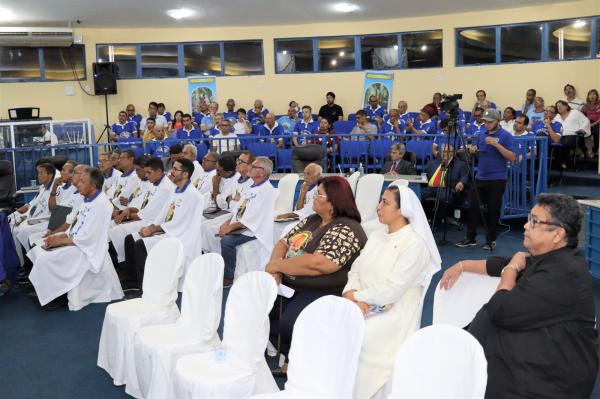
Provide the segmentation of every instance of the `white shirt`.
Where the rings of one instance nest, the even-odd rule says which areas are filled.
[[[575,98],[569,101],[568,99],[565,99],[571,108],[579,111],[583,108],[584,104],[584,102],[580,99],[576,97]]]
[[[71,184],[67,185],[69,186],[63,185],[59,186],[56,191],[56,204],[60,206],[70,207],[72,208],[75,201],[75,195],[80,196],[76,187]]]
[[[155,126],[158,127],[168,128],[168,123],[165,117],[162,115],[157,114],[155,117]],[[147,118],[145,117],[141,120],[140,125],[140,131],[144,132],[147,130],[146,125]]]
[[[112,168],[111,169],[108,176],[104,176],[103,192],[106,194],[113,187],[117,180],[122,174],[122,172],[116,169]]]
[[[313,204],[315,196],[317,192],[317,187],[316,185],[312,188],[306,193],[305,198],[304,204],[302,208],[293,212],[298,215],[300,220],[304,219],[309,216],[315,213],[313,209]]]
[[[108,195],[113,205],[120,209],[124,209],[126,206],[121,205],[119,198],[122,197],[129,199],[129,198],[137,187],[140,180],[135,172],[135,168],[132,168],[129,172],[122,174],[118,178],[116,182],[110,190],[109,189]]]
[[[237,137],[236,133],[230,133],[226,135],[219,133],[213,136],[214,139],[222,139],[213,141],[213,147],[215,148],[215,152],[221,153],[227,151],[234,151],[239,147],[240,143]]]
[[[241,121],[236,122],[233,126],[234,132],[234,134],[239,135],[247,134],[245,129],[249,124],[250,123],[246,120],[243,122],[239,122]]]
[[[572,109],[564,120],[560,114],[556,115],[553,121],[557,121],[561,123],[563,128],[562,136],[571,136],[576,135],[578,131],[583,130],[585,133],[585,138],[591,135],[590,125],[590,121],[584,114],[579,111],[575,109]]]
[[[514,123],[514,119],[512,119],[508,122],[503,120],[500,121],[500,126],[505,130],[513,135],[514,135],[514,131],[513,127]]]

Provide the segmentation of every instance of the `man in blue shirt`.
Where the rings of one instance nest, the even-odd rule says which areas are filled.
[[[477,107],[473,113],[473,122],[467,123],[465,133],[466,135],[474,137],[486,131],[485,123],[482,117],[483,115],[483,110]]]
[[[134,122],[136,127],[136,130],[139,130],[140,124],[143,118],[141,114],[136,114],[136,110],[134,105],[129,103],[126,107],[127,116],[127,120],[130,121]]]
[[[120,111],[118,117],[118,122],[114,123],[111,128],[111,136],[113,141],[117,141],[119,138],[126,139],[132,139],[137,137],[137,130],[135,122],[127,120],[127,113],[124,111]]]
[[[319,129],[319,123],[314,121],[312,118],[312,109],[309,105],[302,106],[302,120],[297,122],[294,128],[293,135],[293,143],[295,147],[302,144],[307,144],[308,139],[305,135],[311,135],[316,134]]]
[[[262,100],[258,99],[254,100],[254,105],[253,109],[249,110],[247,114],[247,118],[252,125],[258,125],[265,122],[267,114],[269,113],[269,110],[264,107]]]
[[[200,127],[202,120],[204,117],[209,115],[208,108],[208,106],[205,101],[200,101],[197,105],[197,109],[195,109],[193,113],[194,115],[194,122],[196,126]]]
[[[413,123],[407,121],[406,128],[406,133],[413,134],[437,134],[437,127],[435,122],[431,120],[431,115],[429,109],[423,108],[420,112],[418,120]]]
[[[487,243],[483,246],[484,250],[492,250],[496,247],[497,228],[499,220],[503,194],[505,189],[508,175],[508,164],[516,159],[514,139],[512,135],[499,126],[501,115],[499,111],[493,108],[489,108],[484,111],[483,116],[485,123],[486,132],[478,135],[476,145],[467,147],[470,153],[478,155],[479,162],[474,184],[469,193],[469,208],[467,218],[467,238],[459,242],[455,246],[463,248],[477,245],[476,235],[480,217],[481,207],[480,203],[487,204],[486,223],[487,228],[486,235]]]
[[[202,138],[202,135],[199,129],[195,128],[193,124],[191,115],[186,113],[182,119],[183,123],[183,127],[177,130],[176,138],[182,140],[198,140]]]
[[[551,141],[556,143],[560,142],[562,134],[562,124],[557,121],[553,121],[557,114],[557,110],[555,105],[551,105],[545,108],[544,115],[544,119],[535,121],[532,125],[532,132],[536,135],[544,136],[543,135],[548,136]]]
[[[400,112],[396,109],[392,109],[389,113],[389,117],[387,121],[383,122],[380,129],[380,132],[389,135],[397,136],[403,134],[405,134],[406,130],[406,122],[400,118]]]
[[[281,136],[285,135],[285,133],[282,126],[277,123],[275,119],[275,115],[272,113],[267,113],[265,119],[265,124],[261,125],[258,131],[258,136],[262,137],[275,136]],[[277,147],[281,149],[284,145],[284,141],[282,137],[277,140]],[[291,143],[291,139],[286,139],[286,147],[290,147]]]
[[[235,100],[231,98],[229,99],[228,99],[226,103],[227,110],[228,111],[223,113],[223,118],[229,120],[232,127],[237,121],[238,115],[235,109]]]
[[[387,112],[384,108],[380,106],[376,96],[373,95],[369,97],[369,106],[366,107],[365,110],[369,122],[377,124],[378,127],[380,127]]]

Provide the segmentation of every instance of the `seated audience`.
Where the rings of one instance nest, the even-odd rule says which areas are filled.
[[[570,84],[566,84],[563,89],[565,95],[566,101],[571,108],[579,111],[583,108],[584,104],[582,100],[577,97],[577,93],[575,88],[574,86]]]
[[[333,135],[335,134],[326,118],[321,118],[319,122],[319,128],[316,134],[318,135],[315,139],[311,140],[311,144],[322,144],[324,139],[325,141],[326,139],[327,151],[328,154],[332,154],[333,152],[337,152],[337,148],[339,143],[339,137],[327,137],[327,135]]]
[[[497,291],[476,315],[467,329],[482,344],[487,360],[487,381],[486,398],[590,398],[598,372],[598,343],[594,304],[594,290],[585,257],[577,247],[578,235],[582,221],[582,212],[576,200],[563,194],[541,194],[529,215],[525,228],[523,244],[527,252],[517,252],[511,257],[491,257],[486,260],[462,260],[445,271],[440,281],[441,289],[450,289],[464,272],[484,274],[501,278]]]
[[[309,105],[302,106],[302,120],[298,121],[295,125],[293,132],[293,145],[296,146],[308,143],[308,139],[305,135],[312,135],[316,134],[319,129],[319,123],[313,120],[312,115],[312,109]]]
[[[208,114],[203,117],[199,127],[201,132],[206,136],[208,131],[218,126],[217,122],[215,118],[218,113],[219,104],[215,102],[211,102],[208,106]]]
[[[525,115],[527,116],[531,124],[527,126],[529,130],[537,120],[544,120],[544,99],[540,96],[535,97],[533,107],[531,107]]]
[[[425,107],[419,112],[418,120],[414,122],[408,121],[406,125],[406,133],[413,134],[437,134],[437,127],[435,122],[431,120],[432,111],[429,107]]]
[[[218,158],[216,169],[216,173],[212,178],[212,187],[209,194],[207,196],[211,201],[205,201],[205,209],[210,209],[219,210],[220,208],[219,204],[224,205],[226,210],[228,203],[226,200],[227,196],[230,196],[233,188],[240,177],[236,170],[236,161],[234,157],[230,155],[223,155]]]
[[[75,219],[66,232],[50,235],[44,239],[44,245],[35,247],[26,254],[33,264],[29,278],[35,290],[35,295],[42,306],[49,304],[49,309],[61,307],[67,304],[66,294],[71,290],[79,285],[85,274],[89,272],[96,273],[100,272],[105,260],[108,249],[108,235],[112,206],[106,197],[102,194],[103,180],[102,174],[98,169],[87,167],[79,183],[80,192],[85,198],[84,203],[79,210]]]
[[[203,118],[210,115],[207,103],[202,100],[197,103],[196,108],[193,112],[194,120],[194,125],[199,128],[201,124]]]
[[[231,133],[231,128],[229,119],[222,119],[219,123],[219,133],[213,136],[213,151],[220,154],[227,151],[239,151],[240,147],[240,142],[237,138],[237,136],[235,133]]]
[[[131,104],[126,105],[127,121],[131,121],[135,123],[136,130],[139,131],[140,125],[143,118],[142,115],[136,113],[135,105]]]
[[[278,124],[275,118],[275,114],[268,112],[264,118],[265,122],[259,127],[258,132],[258,136],[264,137],[275,136],[283,136],[285,132],[284,131],[282,126]],[[284,147],[284,139],[280,137],[277,141],[277,147],[280,148]],[[288,148],[291,143],[291,139],[286,139],[286,143]],[[274,138],[269,141],[275,140]]]
[[[157,127],[160,127],[164,129],[168,129],[168,122],[164,115],[158,115],[158,104],[153,101],[149,103],[148,112],[149,116],[141,120],[139,130],[143,137],[148,129],[147,124],[147,118],[153,118],[155,123],[153,124]]]
[[[174,162],[175,161],[183,156],[182,152],[183,150],[181,144],[177,143],[176,144],[172,144],[169,148],[168,157],[163,158],[164,170],[165,172],[169,172]]]
[[[186,140],[198,140],[202,138],[202,134],[200,130],[193,125],[191,115],[187,113],[183,115],[183,127],[177,130],[176,135],[177,139]]]
[[[135,121],[127,121],[127,113],[124,111],[120,111],[118,115],[118,122],[115,122],[111,127],[111,139],[114,141],[118,141],[119,138],[127,140],[137,137],[137,127]]]
[[[566,169],[566,163],[570,150],[577,151],[576,144],[582,150],[585,155],[587,151],[584,138],[591,135],[589,119],[577,109],[572,109],[566,101],[560,100],[555,103],[558,112],[553,121],[561,123],[562,127],[561,150],[561,168]]]
[[[229,120],[231,125],[233,126],[237,120],[238,116],[237,112],[235,110],[235,100],[231,98],[229,98],[226,103],[227,111],[222,114],[224,118]]]
[[[253,108],[248,111],[247,116],[248,119],[252,125],[258,125],[262,124],[266,122],[266,117],[270,110],[264,107],[262,100],[256,98]]]
[[[460,126],[456,126],[454,133],[449,132],[449,119],[447,118],[441,121],[439,127],[441,131],[442,136],[436,136],[433,141],[432,146],[432,154],[434,159],[438,159],[440,154],[439,148],[443,146],[448,144],[452,147],[457,151],[462,151],[464,147],[472,138],[469,136],[463,136],[460,131]]]
[[[549,105],[545,110],[544,115],[544,119],[535,122],[532,127],[532,132],[537,135],[544,135],[549,136],[551,142],[557,143],[560,142],[562,133],[562,123],[553,120],[557,114],[557,109],[555,105]]]
[[[216,167],[218,159],[218,154],[214,152],[209,152],[204,157],[200,166],[197,161],[194,160],[195,169],[191,181],[193,186],[202,194],[210,193],[212,189],[212,180],[217,172]],[[189,159],[193,156],[191,147],[186,158]]]
[[[243,108],[239,108],[237,111],[237,119],[233,126],[234,133],[237,135],[249,134],[252,133],[252,126],[246,117],[246,110]]]
[[[410,115],[409,117],[408,106],[407,101],[401,100],[398,103],[398,110],[400,119],[402,119],[406,122],[408,122]]]
[[[586,97],[586,102],[582,109],[582,113],[588,118],[590,122],[591,132],[594,141],[591,156],[596,157],[598,153],[599,145],[600,119],[600,98],[597,89],[590,89]]]
[[[437,92],[433,94],[432,102],[426,105],[426,107],[430,107],[432,111],[432,117],[435,116],[439,116],[441,111],[442,95],[441,93]]]
[[[380,132],[386,134],[396,136],[406,133],[406,124],[405,120],[401,119],[399,111],[396,109],[391,109],[389,113],[389,117],[386,121],[382,123],[380,128]]]
[[[480,108],[476,108],[472,114],[472,122],[466,124],[465,134],[472,137],[476,137],[477,135],[482,134],[486,132],[485,124],[483,118],[484,110]]]
[[[169,139],[166,135],[164,129],[160,128],[154,128],[154,137],[146,143],[145,147],[146,149],[145,151],[149,156],[161,158],[169,156],[169,144],[173,139]]]
[[[415,164],[413,162],[404,159],[406,152],[406,148],[404,144],[400,143],[396,143],[391,146],[390,156],[390,160],[386,161],[385,162],[381,171],[381,173],[387,174],[391,174],[392,176],[399,175],[409,175],[416,174]]]
[[[280,349],[286,356],[289,351],[295,321],[302,310],[316,299],[326,295],[340,295],[348,280],[347,275],[352,264],[366,243],[367,238],[360,224],[361,218],[355,203],[349,183],[343,177],[333,176],[323,178],[318,181],[313,207],[315,214],[301,221],[283,238],[278,241],[264,270],[272,274],[276,281],[296,290],[291,298],[282,298],[282,307],[275,306],[271,314],[271,330],[272,342],[276,342],[275,338],[279,336],[281,344]],[[285,372],[286,366],[280,371]]]
[[[184,114],[181,110],[177,110],[174,114],[172,119],[169,123],[169,137],[173,137],[172,131],[173,132],[177,133],[176,132],[183,127],[184,123],[183,122],[183,118]],[[190,118],[191,120],[191,115]]]
[[[288,219],[293,218],[302,220],[311,215],[314,214],[313,204],[317,189],[317,182],[321,177],[323,170],[322,166],[315,163],[310,163],[305,168],[303,173],[304,177],[304,180],[299,193],[294,212],[281,214],[277,216],[277,219]]]
[[[125,208],[129,198],[139,184],[140,180],[138,176],[135,172],[135,168],[134,164],[135,158],[134,154],[132,150],[122,151],[120,158],[120,165],[123,172],[117,179],[112,188],[108,190],[107,195],[110,201],[115,208],[115,215],[120,210]]]
[[[379,99],[375,95],[369,96],[369,106],[365,107],[365,111],[368,121],[375,124],[380,127],[384,117],[387,112],[379,103]]]
[[[484,111],[489,108],[496,108],[495,104],[488,100],[486,99],[487,95],[485,91],[480,89],[476,93],[476,101],[471,112],[473,114],[476,109],[480,108]]]
[[[149,117],[144,120],[145,125],[145,129],[141,137],[144,142],[146,142],[156,138],[155,130],[159,130],[160,128],[156,126],[154,117]]]
[[[172,118],[172,117],[170,112],[166,111],[166,105],[163,103],[161,102],[157,104],[158,106],[157,114],[162,116],[165,117],[165,118],[170,125]]]
[[[320,107],[318,115],[320,119],[326,119],[331,127],[335,121],[339,121],[343,120],[343,111],[342,107],[335,103],[336,94],[330,91],[326,95],[326,103]]]
[[[514,122],[516,115],[514,108],[510,107],[506,107],[503,112],[503,118],[500,122],[500,126],[505,130],[510,133],[514,135],[514,130],[513,128]]]
[[[348,273],[348,281],[343,290],[343,296],[352,301],[359,307],[365,317],[365,328],[354,391],[354,398],[370,398],[376,396],[391,378],[393,366],[397,353],[404,341],[419,328],[424,294],[432,275],[440,270],[441,260],[436,244],[418,199],[414,192],[406,186],[399,187],[394,185],[386,189],[377,208],[379,222],[384,225],[372,234]]]
[[[534,101],[537,94],[536,90],[534,89],[528,89],[526,93],[526,96],[525,103],[522,105],[520,110],[522,114],[527,115],[527,114],[530,110],[534,108]]]
[[[363,140],[367,139],[372,140],[377,136],[377,132],[378,128],[375,124],[369,122],[366,112],[363,110],[358,110],[356,113],[356,125],[352,128],[351,134],[361,134],[360,138],[355,136],[354,140]]]

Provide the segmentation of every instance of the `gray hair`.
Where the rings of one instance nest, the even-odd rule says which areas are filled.
[[[578,243],[578,237],[583,216],[583,213],[579,204],[573,197],[563,194],[555,194],[545,193],[539,195],[537,199],[537,205],[546,208],[550,214],[552,221],[566,230],[566,236],[567,246],[573,248],[577,247]]]
[[[260,163],[260,167],[262,167],[268,177],[269,176],[271,175],[273,170],[273,162],[267,157],[263,156],[260,156],[256,157],[255,162],[259,162]]]
[[[84,173],[88,175],[89,177],[90,182],[95,188],[99,190],[102,189],[104,182],[104,177],[102,173],[99,169],[89,166],[84,169]]]
[[[197,147],[194,145],[190,143],[187,144],[183,147],[186,148],[190,148],[192,151],[195,157],[197,157]]]
[[[405,153],[406,151],[406,146],[402,143],[396,143],[392,145],[391,148],[392,151],[395,150],[399,151],[401,153]]]
[[[305,170],[310,167],[314,167],[318,175],[321,176],[323,172],[323,170],[322,166],[316,163],[309,163],[305,168]]]

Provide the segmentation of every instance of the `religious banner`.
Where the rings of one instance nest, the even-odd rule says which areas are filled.
[[[188,90],[191,109],[193,114],[199,113],[198,108],[200,103],[204,102],[207,104],[217,101],[216,90],[216,76],[194,76],[188,78]]]
[[[369,98],[372,96],[377,96],[380,106],[387,111],[389,111],[390,105],[392,98],[392,92],[394,73],[385,71],[366,71],[365,76],[365,81],[362,100],[363,102],[363,108],[369,107]]]

